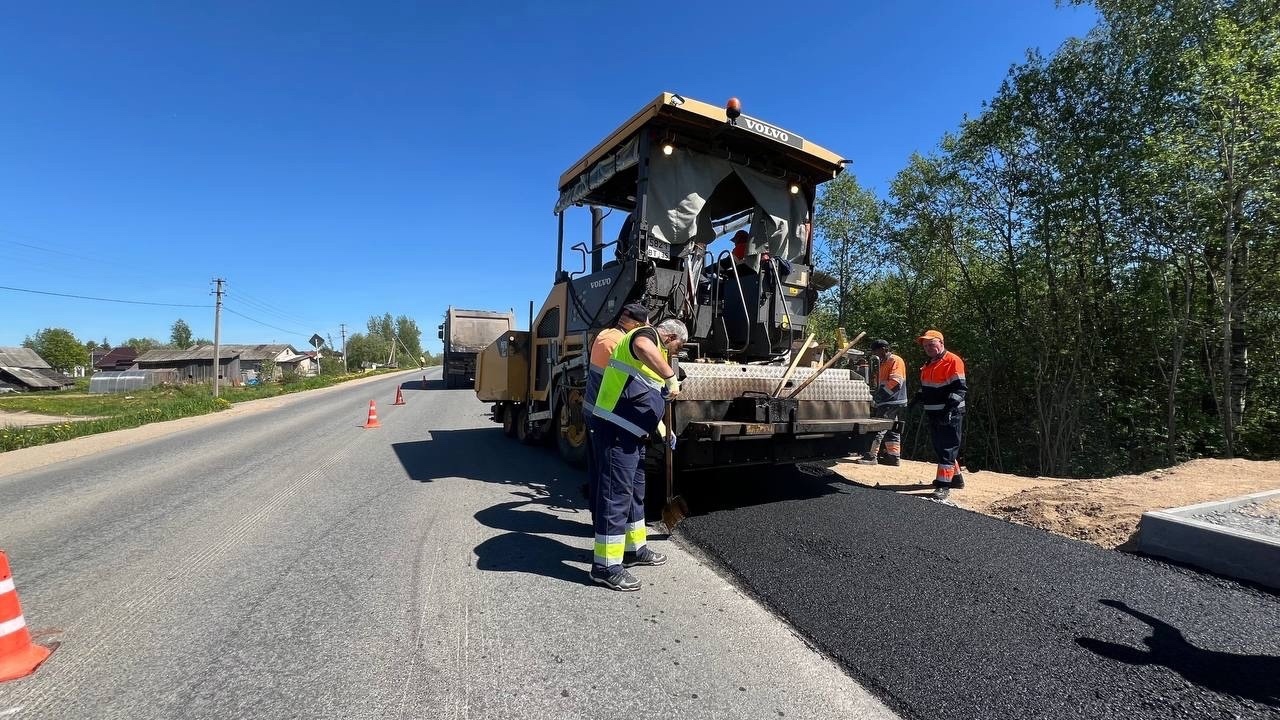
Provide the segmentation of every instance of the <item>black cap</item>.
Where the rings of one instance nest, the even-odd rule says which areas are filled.
[[[640,322],[649,322],[649,312],[646,306],[642,303],[628,303],[622,307],[622,314]]]
[[[890,346],[887,340],[881,339],[876,339],[871,343],[870,348],[873,350],[884,349],[888,349]]]

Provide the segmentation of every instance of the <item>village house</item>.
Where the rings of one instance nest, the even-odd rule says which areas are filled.
[[[55,370],[33,350],[25,347],[0,347],[0,390],[15,391],[42,390],[57,390],[74,385],[74,381],[64,374]]]
[[[286,371],[306,375],[313,374],[309,360],[306,355],[301,354],[290,344],[260,344],[256,345],[228,344],[221,346],[223,352],[235,352],[239,354],[241,374],[245,382],[260,377],[265,360],[274,364],[273,377],[269,380],[279,380]]]
[[[214,349],[213,345],[198,345],[184,350],[158,349],[148,351],[138,356],[135,361],[137,368],[145,370],[162,369],[173,369],[177,371],[177,380],[181,383],[212,383],[214,375],[213,367]],[[218,360],[219,376],[222,381],[237,385],[243,382],[240,363],[239,353],[224,347],[220,349]]]

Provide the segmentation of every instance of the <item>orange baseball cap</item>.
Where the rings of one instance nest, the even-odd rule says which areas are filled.
[[[916,339],[917,343],[927,340],[935,339],[941,342],[945,342],[943,334],[936,330],[926,330],[921,336]]]

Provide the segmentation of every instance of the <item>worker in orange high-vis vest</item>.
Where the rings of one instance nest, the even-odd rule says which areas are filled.
[[[879,431],[872,439],[869,449],[858,461],[863,464],[882,464],[896,466],[900,464],[901,445],[900,420],[908,402],[906,386],[906,365],[903,359],[892,352],[888,341],[878,338],[869,346],[879,360],[877,385],[873,395],[873,417],[893,420],[894,424],[891,428]]]
[[[586,491],[589,507],[593,507],[595,491],[598,486],[599,470],[595,461],[595,449],[592,444],[594,432],[594,405],[598,395],[604,372],[615,349],[626,333],[638,327],[648,325],[649,311],[643,303],[636,302],[623,305],[615,326],[601,331],[592,343],[583,408],[583,413],[588,432],[587,465],[587,475],[588,479]]]
[[[912,404],[921,403],[926,414],[931,438],[937,459],[937,468],[934,483],[934,499],[945,500],[951,490],[964,488],[964,480],[957,463],[961,445],[967,387],[964,362],[957,354],[946,350],[942,333],[936,330],[928,330],[916,339],[928,359],[921,369],[921,387]]]

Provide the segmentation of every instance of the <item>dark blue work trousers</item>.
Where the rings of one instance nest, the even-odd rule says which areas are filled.
[[[934,485],[939,486],[948,486],[959,471],[956,464],[961,449],[964,414],[963,408],[949,411],[931,411],[927,413],[928,425],[932,443],[937,459],[938,466]]]
[[[606,420],[593,417],[592,447],[594,454],[595,486],[592,491],[591,505],[595,542],[593,570],[605,570],[621,564],[621,551],[633,552],[640,549],[646,543],[646,530],[644,520],[645,494],[645,470],[644,465],[647,437],[640,438]]]

